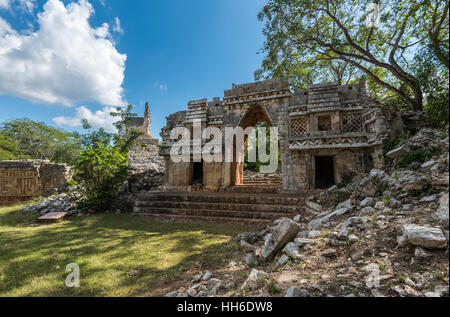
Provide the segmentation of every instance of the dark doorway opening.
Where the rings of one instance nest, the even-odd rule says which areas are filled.
[[[333,156],[315,156],[315,187],[318,189],[326,189],[334,185],[335,185],[334,172],[334,161]]]
[[[194,162],[193,165],[193,172],[192,181],[191,185],[203,185],[203,162]]]

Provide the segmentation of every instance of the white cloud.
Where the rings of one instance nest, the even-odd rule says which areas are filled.
[[[115,128],[112,124],[119,119],[111,116],[110,117],[109,113],[117,110],[113,107],[105,107],[101,110],[99,110],[94,112],[83,106],[76,108],[76,112],[74,117],[69,117],[61,116],[52,119],[58,126],[78,127],[82,126],[81,120],[85,119],[95,128],[104,128],[108,132],[114,132]]]
[[[115,17],[115,23],[114,21],[113,31],[118,33],[123,35],[124,31],[121,26],[120,19],[117,17]]]
[[[0,8],[6,9],[9,8],[10,2],[9,4],[10,0],[0,0]]]
[[[158,81],[156,81],[153,85],[153,87],[155,87],[162,91],[167,91],[168,89],[168,85],[163,83],[161,83]]]
[[[59,0],[48,0],[43,9],[38,15],[39,30],[35,31],[29,30],[21,32],[12,29],[8,22],[0,18],[0,94],[7,94],[17,96],[31,101],[52,104],[62,104],[68,106],[84,101],[95,101],[105,105],[119,105],[124,104],[122,97],[126,55],[118,53],[113,43],[110,39],[109,26],[106,22],[96,29],[90,26],[88,19],[95,12],[87,0],[71,3],[66,6]],[[2,4],[6,4],[5,0],[0,0]]]
[[[0,9],[8,9],[12,7],[12,3],[15,2],[14,6],[16,10],[17,9],[21,9],[31,13],[33,12],[36,5],[35,4],[36,0],[0,0]]]

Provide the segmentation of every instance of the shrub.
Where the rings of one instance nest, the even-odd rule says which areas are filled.
[[[430,159],[433,154],[433,152],[429,152],[425,151],[422,149],[417,149],[405,155],[396,162],[395,167],[396,169],[403,168],[407,168],[411,163],[416,162],[423,163],[428,160]]]
[[[111,112],[110,115],[120,119],[114,123],[116,129],[116,133],[107,133],[101,129],[98,131],[92,131],[80,137],[83,150],[75,160],[74,166],[75,172],[75,179],[79,181],[84,189],[85,199],[84,203],[86,208],[92,208],[98,211],[105,211],[111,204],[116,196],[121,185],[125,182],[128,177],[128,150],[136,144],[136,139],[143,133],[132,129],[128,129],[131,118],[137,115],[131,112],[132,104],[126,108],[117,108],[117,112]],[[83,120],[83,127],[86,129],[92,129],[87,120]]]
[[[119,188],[128,176],[128,159],[126,154],[120,152],[116,147],[99,143],[96,147],[92,147],[85,150],[78,156],[74,164],[76,172],[75,177],[83,182],[85,201],[85,207],[94,209],[100,211],[106,210],[117,193]]]

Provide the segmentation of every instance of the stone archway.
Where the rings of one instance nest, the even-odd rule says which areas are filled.
[[[243,184],[244,168],[244,162],[243,158],[245,150],[248,144],[248,135],[244,135],[244,143],[240,149],[236,149],[236,136],[233,137],[233,163],[231,163],[230,174],[230,182],[232,186],[241,185]],[[263,122],[267,123],[271,127],[273,127],[273,124],[268,113],[264,108],[264,107],[258,104],[256,104],[251,106],[247,109],[239,122],[238,126],[244,130],[250,127],[255,127],[258,123]],[[238,157],[241,157],[240,163]]]

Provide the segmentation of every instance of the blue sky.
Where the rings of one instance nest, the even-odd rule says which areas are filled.
[[[264,0],[101,0],[79,1],[0,0],[0,121],[27,117],[69,130],[78,130],[79,118],[85,115],[97,126],[110,126],[110,121],[106,114],[111,104],[130,103],[135,105],[135,111],[142,115],[145,101],[149,101],[152,113],[152,135],[158,137],[167,115],[186,108],[188,100],[217,97],[223,97],[223,90],[231,88],[232,83],[253,82],[253,72],[261,65],[262,55],[257,53],[263,46],[262,23],[257,20],[257,13],[264,4]]]

